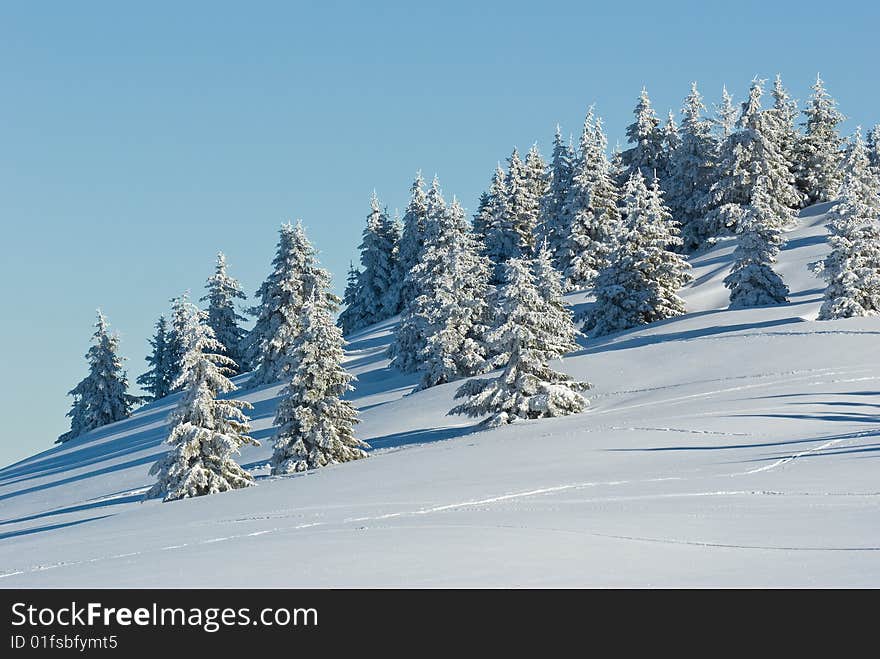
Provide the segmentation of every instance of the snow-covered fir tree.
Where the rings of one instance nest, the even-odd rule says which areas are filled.
[[[828,93],[821,78],[817,76],[817,82],[812,86],[813,92],[807,107],[802,111],[806,118],[804,123],[805,133],[801,139],[797,151],[796,173],[798,189],[806,196],[806,205],[831,200],[840,186],[841,176],[839,165],[843,157],[842,148],[844,140],[838,133],[838,126],[845,118],[837,109],[837,103]]]
[[[694,82],[681,110],[682,120],[679,146],[672,155],[666,188],[668,193],[666,199],[674,219],[680,223],[684,251],[693,251],[712,236],[706,235],[703,219],[706,210],[707,196],[713,181],[716,143],[712,135],[712,123],[702,115],[706,109],[696,83]]]
[[[866,146],[871,170],[876,177],[880,178],[880,123],[867,133],[867,141]]]
[[[677,292],[691,280],[690,266],[684,257],[670,250],[681,245],[678,227],[664,204],[658,181],[656,177],[649,190],[640,171],[636,171],[629,179],[624,189],[620,235],[607,265],[599,274],[595,288],[596,303],[586,318],[585,329],[590,331],[591,336],[600,336],[676,316],[685,313],[685,304]]]
[[[367,316],[363,311],[360,304],[362,297],[360,290],[360,271],[350,262],[345,291],[342,300],[343,309],[337,320],[337,324],[345,336],[368,325]]]
[[[538,290],[531,261],[523,259],[511,259],[505,265],[505,282],[499,293],[499,324],[485,336],[496,353],[505,359],[504,369],[498,377],[469,380],[456,390],[456,398],[467,398],[449,413],[475,417],[489,416],[483,423],[490,427],[527,419],[562,416],[584,411],[589,404],[581,393],[591,387],[589,383],[576,381],[571,376],[551,369],[548,363],[578,348],[575,339],[577,333],[568,310],[556,301],[547,301]]]
[[[775,201],[767,177],[759,176],[754,186],[751,203],[747,206],[737,225],[737,245],[733,253],[734,263],[723,284],[730,290],[730,309],[779,304],[787,302],[788,290],[781,277],[771,267],[776,261],[775,257],[784,241],[780,227],[783,222],[776,216],[778,205]]]
[[[171,300],[171,322],[166,337],[167,369],[166,376],[171,385],[171,392],[175,391],[173,383],[177,380],[180,373],[185,352],[185,346],[183,340],[188,320],[189,298],[189,291]]]
[[[499,164],[496,168],[488,193],[487,205],[484,210],[484,214],[487,219],[483,239],[484,253],[495,266],[494,281],[499,280],[503,271],[503,263],[510,258],[519,254],[520,246],[519,235],[516,231],[513,216],[509,206],[508,177]]]
[[[145,498],[162,497],[164,501],[169,501],[217,493],[254,485],[253,476],[240,466],[233,457],[243,445],[260,445],[249,435],[250,423],[245,411],[253,408],[249,402],[218,397],[237,389],[227,376],[234,363],[222,353],[223,347],[207,322],[207,313],[186,302],[188,320],[183,335],[183,342],[186,348],[181,373],[174,385],[184,391],[171,420],[171,429],[166,442],[171,448],[151,467],[150,474],[157,476],[157,481],[147,493]]]
[[[659,178],[665,185],[672,173],[671,169],[674,155],[681,143],[681,139],[680,130],[676,122],[674,113],[670,109],[666,121],[661,128],[662,144],[662,157],[657,169],[653,174],[652,178]]]
[[[150,400],[158,400],[171,393],[173,380],[172,373],[174,369],[171,363],[171,346],[169,342],[170,329],[164,315],[159,318],[156,324],[156,331],[153,337],[149,341],[152,349],[151,354],[145,358],[150,368],[136,379],[137,384],[150,394]]]
[[[781,77],[778,73],[775,78],[772,93],[774,101],[773,107],[768,110],[768,115],[775,123],[772,135],[776,140],[778,148],[789,167],[789,171],[793,181],[796,174],[797,151],[800,137],[795,127],[795,120],[797,116],[797,102],[791,98],[788,92],[783,85]]]
[[[848,150],[843,168],[844,178],[839,195],[839,202],[829,211],[831,251],[819,265],[818,272],[827,282],[823,304],[817,317],[821,320],[859,316],[874,316],[880,314],[880,182],[870,169],[870,159],[858,130]]]
[[[224,347],[222,353],[234,361],[235,366],[230,366],[231,373],[236,375],[249,369],[244,357],[241,344],[248,332],[239,324],[248,320],[236,311],[236,299],[247,299],[237,280],[228,275],[226,257],[221,251],[217,256],[214,274],[206,282],[207,294],[200,301],[208,301],[208,324],[213,329],[216,338]]]
[[[99,309],[92,344],[85,356],[89,366],[89,374],[68,393],[74,400],[71,409],[67,414],[71,419],[71,429],[59,437],[56,443],[64,443],[94,429],[129,417],[135,405],[141,400],[137,397],[128,393],[128,383],[126,374],[122,367],[122,359],[118,355],[118,336],[111,334],[106,319]]]
[[[397,258],[397,245],[399,238],[395,224],[390,220],[386,211],[380,208],[379,201],[374,191],[370,201],[371,208],[363,234],[363,239],[359,248],[361,253],[360,297],[359,305],[367,325],[389,318],[399,311],[401,286],[401,278]]]
[[[555,266],[560,267],[560,258],[563,247],[568,239],[571,229],[571,218],[567,214],[569,207],[567,202],[572,186],[573,165],[575,156],[570,145],[563,140],[560,128],[557,124],[550,168],[550,181],[548,189],[542,200],[540,227],[538,238],[549,250]]]
[[[660,123],[652,106],[647,90],[643,88],[634,111],[636,120],[626,128],[627,141],[634,146],[622,152],[622,162],[625,167],[624,175],[627,179],[636,169],[640,170],[643,176],[650,181],[656,173],[662,172],[664,155],[663,134]]]
[[[424,188],[424,181],[420,171],[418,171],[411,187],[410,199],[403,217],[403,226],[399,243],[397,255],[398,275],[401,281],[400,304],[401,310],[409,299],[413,299],[418,293],[414,290],[409,275],[412,268],[418,263],[423,244],[426,220],[427,204]]]
[[[345,393],[353,389],[350,383],[355,377],[342,368],[345,341],[339,328],[334,325],[326,306],[309,301],[302,309],[300,323],[302,329],[291,349],[295,366],[289,375],[289,382],[282,391],[274,422],[278,428],[274,440],[274,451],[271,461],[272,474],[279,475],[289,474],[367,457],[368,444],[354,437],[353,426],[358,422],[357,412],[351,403],[342,399]]]
[[[533,224],[529,237],[530,253],[534,254],[539,247],[539,240],[543,233],[543,224],[542,204],[550,189],[551,173],[538,148],[537,144],[534,144],[527,153],[524,164],[524,173],[530,208],[530,218],[529,223]]]
[[[491,263],[487,257],[479,254],[476,243],[468,230],[461,207],[455,198],[447,212],[439,215],[430,225],[423,260],[417,267],[423,279],[423,294],[419,304],[420,321],[425,342],[419,357],[420,387],[425,388],[482,372],[486,365],[487,349],[483,342],[489,315],[488,299],[490,290]]]
[[[737,119],[740,113],[735,106],[733,102],[733,98],[724,85],[722,91],[721,102],[714,105],[715,114],[713,122],[716,131],[717,139],[719,143],[725,140],[735,131],[736,127]]]
[[[594,118],[591,107],[585,120],[578,154],[573,167],[572,183],[565,213],[571,220],[570,232],[557,257],[569,288],[587,288],[592,286],[599,270],[604,267],[612,247],[617,225],[619,221],[618,192],[606,154],[607,142],[600,119]]]
[[[705,218],[704,235],[715,237],[736,233],[739,222],[749,210],[757,180],[762,177],[769,193],[767,199],[773,212],[767,218],[778,222],[777,227],[785,230],[795,223],[794,209],[800,202],[791,174],[791,166],[779,148],[778,125],[773,112],[761,110],[761,97],[763,93],[763,80],[755,79],[752,83],[748,98],[744,103],[738,124],[739,130],[729,135],[721,146],[721,158],[716,169],[716,176],[708,197],[708,211]]]
[[[254,367],[254,372],[248,384],[252,386],[273,383],[286,376],[291,366],[289,358],[290,348],[300,331],[300,313],[305,300],[309,298],[316,281],[329,279],[329,273],[318,266],[315,251],[299,221],[295,226],[288,222],[282,225],[272,272],[256,292],[260,302],[250,312],[257,317],[254,327],[245,340],[248,360]],[[328,292],[318,297],[316,303],[325,304],[332,310],[336,309],[340,301],[338,297]]]
[[[539,176],[534,171],[539,165],[543,168],[543,161],[535,148],[529,167],[521,160],[517,149],[514,149],[508,161],[508,170],[506,178],[507,201],[506,208],[508,218],[504,225],[507,230],[513,232],[509,240],[510,249],[507,254],[502,255],[502,260],[495,263],[502,263],[507,259],[530,255],[534,249],[535,231],[539,221],[541,196],[544,188]]]

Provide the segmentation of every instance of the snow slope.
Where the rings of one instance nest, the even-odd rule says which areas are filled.
[[[580,415],[479,432],[467,418],[446,416],[457,383],[409,395],[415,380],[390,370],[384,354],[393,320],[353,337],[347,363],[360,379],[351,398],[362,412],[358,433],[375,447],[370,459],[285,478],[266,477],[270,443],[246,450],[241,460],[260,477],[256,488],[167,504],[140,499],[151,480],[147,473],[160,451],[173,398],[141,408],[133,417],[0,470],[0,586],[880,586],[880,486],[877,460],[880,456],[880,318],[815,322],[822,286],[806,269],[826,251],[825,204],[806,210],[780,259],[779,269],[793,292],[790,305],[728,312],[722,280],[730,266],[731,240],[693,259],[695,282],[684,292],[691,311],[687,316],[583,344],[583,349],[563,360],[562,369],[594,383],[591,410]],[[253,404],[257,439],[269,440],[277,386],[244,395]]]

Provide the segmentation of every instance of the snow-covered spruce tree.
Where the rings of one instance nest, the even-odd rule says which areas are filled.
[[[513,232],[508,241],[510,248],[498,263],[502,263],[508,259],[531,255],[534,247],[535,231],[539,220],[541,183],[520,159],[517,149],[514,149],[508,161],[508,172],[506,178],[507,201],[506,208],[508,217],[504,225],[506,229]],[[531,163],[531,171],[536,168],[535,159],[544,164],[536,150]]]
[[[751,202],[746,208],[737,225],[738,241],[733,254],[734,263],[723,284],[730,290],[730,309],[780,304],[785,303],[789,292],[781,277],[772,269],[775,257],[784,241],[780,227],[781,221],[776,215],[774,200],[766,177],[759,176],[755,184]]]
[[[713,172],[716,144],[713,138],[711,121],[702,116],[706,109],[694,81],[681,110],[682,118],[679,147],[672,154],[666,188],[668,193],[666,199],[674,219],[680,223],[684,251],[692,251],[705,242],[710,236],[706,235],[703,220],[706,208],[706,198],[713,181]]]
[[[150,474],[157,476],[157,481],[144,498],[162,497],[164,501],[169,501],[217,493],[254,485],[254,478],[233,459],[244,444],[259,446],[258,442],[246,434],[250,431],[249,419],[244,411],[252,408],[249,402],[218,397],[237,389],[227,376],[234,362],[221,353],[223,347],[207,322],[207,313],[186,302],[188,320],[183,336],[183,342],[186,347],[181,373],[174,385],[184,392],[171,419],[171,429],[166,442],[172,448],[151,467]]]
[[[622,152],[622,162],[625,167],[624,174],[625,180],[637,169],[641,171],[643,177],[649,180],[653,178],[656,173],[662,172],[664,155],[663,140],[663,132],[650,100],[647,90],[643,88],[638,102],[634,110],[636,121],[629,125],[626,130],[628,142],[634,146]]]
[[[868,153],[858,130],[848,151],[843,169],[844,177],[837,204],[829,211],[831,251],[816,270],[828,282],[818,319],[823,320],[848,317],[880,315],[880,180],[871,172]]]
[[[794,208],[798,206],[799,200],[790,171],[790,165],[780,150],[774,113],[761,110],[761,97],[763,93],[763,80],[754,79],[752,83],[747,101],[743,103],[742,113],[738,122],[739,130],[731,134],[721,145],[721,155],[714,182],[708,196],[708,211],[704,220],[704,235],[715,237],[736,233],[739,222],[749,210],[757,180],[763,176],[768,193],[767,200],[772,210],[767,219],[778,222],[777,229],[789,229],[795,222]]]
[[[407,282],[414,292],[415,296],[406,299],[394,340],[389,347],[388,354],[392,359],[391,365],[405,373],[413,373],[418,370],[426,338],[425,316],[426,303],[430,298],[430,282],[433,271],[432,266],[426,259],[427,250],[442,236],[441,224],[449,212],[441,192],[438,178],[435,176],[426,197],[425,229],[418,263],[412,267],[407,276]]]
[[[337,324],[341,329],[344,335],[347,335],[370,324],[366,321],[366,317],[361,308],[360,301],[362,298],[360,291],[360,272],[351,262],[347,277],[347,282],[342,301],[343,311],[338,315]]]
[[[159,318],[156,324],[156,332],[153,338],[149,340],[152,349],[151,354],[144,358],[151,368],[136,379],[137,384],[150,394],[150,400],[157,400],[170,394],[173,379],[171,375],[172,367],[170,361],[171,353],[169,341],[170,328],[164,315]]]
[[[681,143],[681,139],[680,130],[675,120],[674,114],[671,109],[668,113],[667,120],[664,124],[661,129],[663,151],[661,160],[658,168],[652,178],[658,178],[665,183],[671,175],[672,163],[673,158]]]
[[[593,336],[601,336],[672,317],[685,313],[685,303],[678,295],[678,291],[691,280],[690,266],[684,257],[670,250],[681,245],[678,227],[664,204],[658,180],[655,178],[651,188],[647,187],[640,171],[636,171],[627,182],[624,191],[620,237],[606,267],[599,273],[595,288],[596,303],[586,318],[585,328]]]
[[[568,207],[567,202],[572,184],[574,153],[570,145],[563,141],[560,127],[557,125],[550,168],[550,184],[541,204],[540,230],[537,238],[550,251],[554,265],[559,267],[561,251],[570,234],[571,228],[571,218],[567,215]]]
[[[317,280],[329,278],[329,274],[318,266],[315,252],[299,220],[295,226],[288,222],[282,225],[272,272],[260,287],[256,294],[260,301],[250,312],[257,317],[254,327],[245,340],[248,361],[254,366],[254,372],[248,384],[254,386],[273,383],[286,376],[291,365],[289,361],[290,347],[300,331],[299,322],[301,309]],[[327,305],[331,310],[335,310],[340,302],[339,298],[330,292],[318,297],[318,303]]]
[[[410,270],[418,263],[424,237],[427,207],[427,203],[424,188],[424,182],[420,170],[416,175],[411,188],[410,200],[403,216],[403,226],[397,252],[398,270],[401,282],[400,301],[401,311],[409,299],[413,299],[418,293],[414,289],[409,277]]]
[[[353,426],[358,422],[356,410],[351,403],[342,399],[345,393],[353,389],[350,383],[355,377],[342,368],[345,341],[339,328],[334,325],[325,305],[315,304],[310,301],[302,309],[300,323],[302,330],[291,348],[295,368],[289,373],[290,380],[281,393],[282,399],[276,411],[275,424],[278,428],[275,435],[274,452],[271,461],[272,475],[284,475],[364,458],[369,445],[354,437]]]
[[[877,124],[872,130],[868,132],[866,145],[871,169],[875,176],[880,178],[880,124]]]
[[[447,213],[440,215],[437,222],[432,224],[421,267],[424,281],[422,298],[419,302],[425,344],[419,356],[420,388],[426,388],[462,377],[474,375],[485,370],[488,351],[482,339],[488,328],[491,261],[479,253],[476,242],[468,231],[463,212],[457,200],[453,199]]]
[[[839,165],[843,157],[842,148],[844,140],[838,133],[837,127],[845,118],[837,109],[837,103],[826,91],[822,80],[819,76],[812,88],[813,92],[807,107],[802,111],[806,118],[804,124],[805,132],[798,146],[796,167],[797,185],[806,198],[806,205],[831,200],[839,188],[841,180]]]
[[[242,351],[242,344],[247,331],[239,324],[248,320],[236,311],[236,299],[246,300],[247,298],[237,280],[227,274],[226,256],[221,252],[217,256],[215,272],[206,282],[207,294],[200,301],[208,301],[208,324],[213,329],[216,338],[224,347],[222,353],[234,361],[236,365],[230,372],[235,375],[248,370]]]
[[[397,262],[397,243],[399,239],[393,222],[389,220],[387,212],[381,209],[375,191],[370,199],[371,209],[363,235],[363,239],[359,248],[361,252],[360,305],[367,324],[378,322],[396,314],[399,310],[401,284],[399,268]]]
[[[166,343],[167,363],[166,376],[171,388],[171,392],[176,391],[173,384],[177,379],[181,371],[185,348],[183,338],[188,320],[189,291],[185,291],[182,295],[171,299],[171,322],[166,337]]]
[[[772,119],[775,125],[772,134],[783,157],[789,166],[789,173],[794,181],[796,173],[797,152],[800,137],[795,127],[795,121],[797,114],[797,102],[792,99],[782,83],[781,77],[778,73],[775,78],[772,94],[774,101],[773,107],[767,111],[768,116]]]
[[[117,354],[119,338],[110,332],[104,315],[98,309],[92,346],[85,355],[89,365],[89,374],[68,393],[75,399],[67,416],[71,417],[71,429],[57,438],[56,443],[64,443],[94,429],[129,417],[134,406],[141,400],[137,397],[128,393],[128,383],[126,374],[122,367],[122,360]]]
[[[474,379],[466,382],[456,391],[456,398],[468,399],[451,410],[449,414],[462,414],[474,417],[489,416],[482,424],[490,427],[527,419],[562,416],[584,411],[589,403],[580,392],[590,389],[590,383],[576,381],[569,375],[552,370],[547,363],[577,349],[575,341],[577,333],[568,310],[546,301],[537,288],[530,261],[522,259],[511,259],[505,265],[505,282],[499,293],[500,322],[486,337],[496,353],[507,358],[503,371],[497,378]]]
[[[507,176],[499,164],[496,168],[488,193],[489,199],[483,213],[487,219],[483,241],[484,253],[494,265],[493,281],[499,281],[503,272],[503,263],[508,259],[519,254],[519,236],[514,227],[513,217],[509,207],[509,198],[507,180]]]
[[[722,93],[721,102],[714,105],[715,115],[713,121],[717,138],[717,142],[721,143],[725,140],[735,131],[736,127],[737,118],[740,113],[736,108],[733,102],[733,97],[728,93],[726,86],[722,86]]]
[[[612,247],[620,216],[617,204],[618,194],[611,167],[606,155],[607,142],[600,119],[594,119],[591,107],[586,118],[580,142],[579,152],[574,164],[571,188],[565,213],[571,220],[571,228],[566,241],[557,254],[560,268],[564,274],[567,288],[588,288],[592,286],[599,270],[604,267]]]
[[[534,223],[529,239],[530,243],[530,253],[535,253],[539,246],[539,240],[543,233],[543,220],[542,207],[543,201],[549,192],[551,180],[551,173],[538,148],[536,143],[529,150],[526,156],[524,166],[524,172],[530,207],[530,214]]]

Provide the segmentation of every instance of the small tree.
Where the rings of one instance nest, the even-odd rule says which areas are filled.
[[[254,485],[254,478],[232,458],[243,445],[260,445],[246,433],[250,431],[249,419],[244,411],[253,408],[249,402],[217,398],[237,388],[226,376],[235,363],[221,352],[223,347],[207,322],[207,314],[190,303],[186,303],[188,320],[183,338],[186,350],[180,375],[174,385],[185,392],[171,418],[171,429],[166,442],[172,448],[151,467],[150,474],[157,475],[157,481],[147,493],[146,498],[160,497],[168,501],[212,494]]]
[[[236,363],[232,374],[237,374],[247,370],[246,362],[242,353],[242,344],[247,331],[239,325],[248,320],[237,312],[235,299],[247,299],[237,280],[228,275],[226,258],[223,252],[218,252],[215,273],[205,282],[209,293],[200,299],[208,302],[208,323],[213,330],[218,341],[224,346],[223,353]]]
[[[738,242],[733,254],[734,263],[729,274],[723,282],[730,291],[730,309],[786,303],[789,290],[781,278],[771,267],[776,261],[775,257],[784,241],[779,228],[780,220],[775,214],[770,191],[765,177],[759,177],[754,188],[751,204],[747,208],[738,226]]]
[[[548,366],[548,362],[576,349],[575,339],[577,332],[567,310],[545,300],[537,288],[529,260],[512,259],[505,265],[505,283],[499,294],[500,324],[486,336],[497,354],[506,357],[506,365],[499,377],[469,380],[457,390],[456,397],[468,399],[451,410],[449,414],[464,414],[472,417],[489,416],[483,423],[491,427],[526,419],[561,416],[581,412],[587,407],[588,401],[579,393],[591,387],[588,383],[576,381],[566,374],[555,371]]]
[[[171,356],[171,347],[169,341],[169,327],[164,315],[160,317],[156,324],[156,332],[153,338],[149,340],[152,349],[151,353],[145,359],[151,368],[136,379],[137,384],[150,394],[150,400],[158,400],[168,395],[171,391],[173,379],[171,374],[173,367],[170,362]]]
[[[353,426],[358,422],[356,410],[350,402],[342,400],[342,396],[353,388],[350,383],[355,378],[342,367],[345,342],[339,329],[334,325],[326,307],[310,302],[305,305],[301,314],[302,331],[291,348],[295,365],[290,374],[290,381],[281,393],[282,399],[276,411],[275,423],[278,427],[275,437],[274,452],[271,460],[272,474],[284,475],[364,458],[369,445],[354,437]]]
[[[56,443],[64,443],[94,429],[129,417],[134,406],[140,402],[140,398],[129,394],[127,376],[122,367],[122,360],[117,354],[119,340],[117,336],[110,334],[107,322],[102,312],[98,309],[92,346],[85,355],[89,365],[89,374],[74,387],[68,394],[74,398],[74,402],[67,416],[71,417],[71,429],[59,437]]]
[[[838,203],[830,211],[830,241],[832,249],[816,270],[828,281],[818,319],[823,320],[860,316],[874,316],[880,314],[880,180],[871,172],[868,153],[857,130],[844,162],[844,179]]]

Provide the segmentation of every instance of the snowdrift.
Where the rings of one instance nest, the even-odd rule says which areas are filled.
[[[362,414],[357,433],[374,447],[370,459],[283,478],[268,477],[273,415],[280,385],[246,392],[261,447],[246,448],[240,461],[259,478],[256,488],[167,504],[143,500],[176,396],[142,407],[131,417],[0,470],[0,586],[876,586],[880,585],[880,495],[877,472],[880,449],[880,318],[815,322],[823,286],[807,269],[827,251],[824,204],[804,210],[777,267],[792,291],[789,305],[728,312],[723,280],[731,264],[732,240],[692,258],[695,280],[684,292],[690,312],[683,317],[587,342],[557,366],[594,384],[588,413],[482,431],[468,418],[448,416],[457,382],[410,394],[416,381],[389,368],[385,352],[396,318],[352,336],[346,364],[359,378],[351,398]],[[572,306],[589,304],[582,296],[572,295]]]

